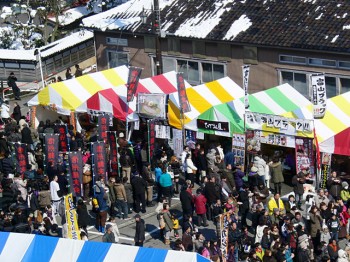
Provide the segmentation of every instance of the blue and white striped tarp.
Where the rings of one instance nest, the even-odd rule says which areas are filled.
[[[65,262],[76,261],[83,262],[92,261],[96,262],[101,261],[136,262],[154,261],[155,262],[161,261],[170,262],[208,262],[209,260],[195,253],[151,248],[142,248],[133,246],[87,241],[75,240],[53,237],[25,234],[16,233],[0,232],[0,261],[9,261],[13,262],[22,261],[38,261],[42,262],[49,261]]]

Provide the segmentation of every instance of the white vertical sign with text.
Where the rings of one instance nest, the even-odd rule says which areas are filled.
[[[249,65],[246,65],[242,66],[243,83],[243,87],[245,95],[244,100],[245,109],[248,109],[249,107],[248,87],[249,75],[250,71],[250,67]]]
[[[310,78],[311,78],[312,96],[313,110],[314,118],[317,119],[323,118],[325,114],[327,105],[327,97],[325,81],[325,75],[323,74],[312,74]]]

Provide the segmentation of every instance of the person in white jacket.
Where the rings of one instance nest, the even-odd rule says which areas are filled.
[[[4,101],[6,102],[2,103],[1,108],[1,113],[0,115],[3,121],[6,122],[7,122],[10,117],[10,108],[8,104],[8,101]]]
[[[197,170],[197,168],[193,163],[192,159],[191,158],[191,154],[187,154],[185,161],[186,165],[186,169],[187,175],[186,179],[187,179],[191,181],[191,185],[193,188],[194,184],[194,181],[195,177],[194,177]]]
[[[265,184],[266,186],[265,179],[265,171],[266,163],[261,157],[257,156],[255,156],[254,159],[254,164],[253,162],[254,166],[258,169],[259,180]]]

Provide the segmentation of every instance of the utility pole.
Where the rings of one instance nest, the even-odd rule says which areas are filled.
[[[159,0],[153,0],[154,7],[153,14],[154,19],[153,22],[153,29],[156,36],[156,58],[155,60],[157,76],[163,73],[162,53],[161,48],[161,26],[160,13]]]

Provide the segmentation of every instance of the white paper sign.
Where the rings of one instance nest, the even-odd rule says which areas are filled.
[[[267,127],[274,127],[274,117],[272,116],[267,116],[267,124],[266,122]]]
[[[250,70],[250,66],[249,65],[245,65],[242,67],[243,83],[243,87],[245,95],[244,100],[245,109],[248,109],[249,107],[249,103],[248,88],[249,74]]]
[[[304,124],[302,120],[299,120],[295,122],[296,127],[294,128],[298,131],[303,131],[303,126]]]
[[[279,128],[281,128],[282,123],[282,119],[280,117],[276,116],[274,118],[274,127]]]
[[[285,119],[282,119],[281,130],[287,130],[289,125],[289,121]]]
[[[325,80],[325,75],[323,74],[312,74],[311,77],[311,84],[313,95],[312,93],[313,100],[312,98],[313,106],[313,110],[314,118],[319,119],[324,117],[326,111],[327,103],[327,98]]]
[[[204,133],[202,132],[197,132],[196,134],[196,138],[202,140],[204,140]]]

